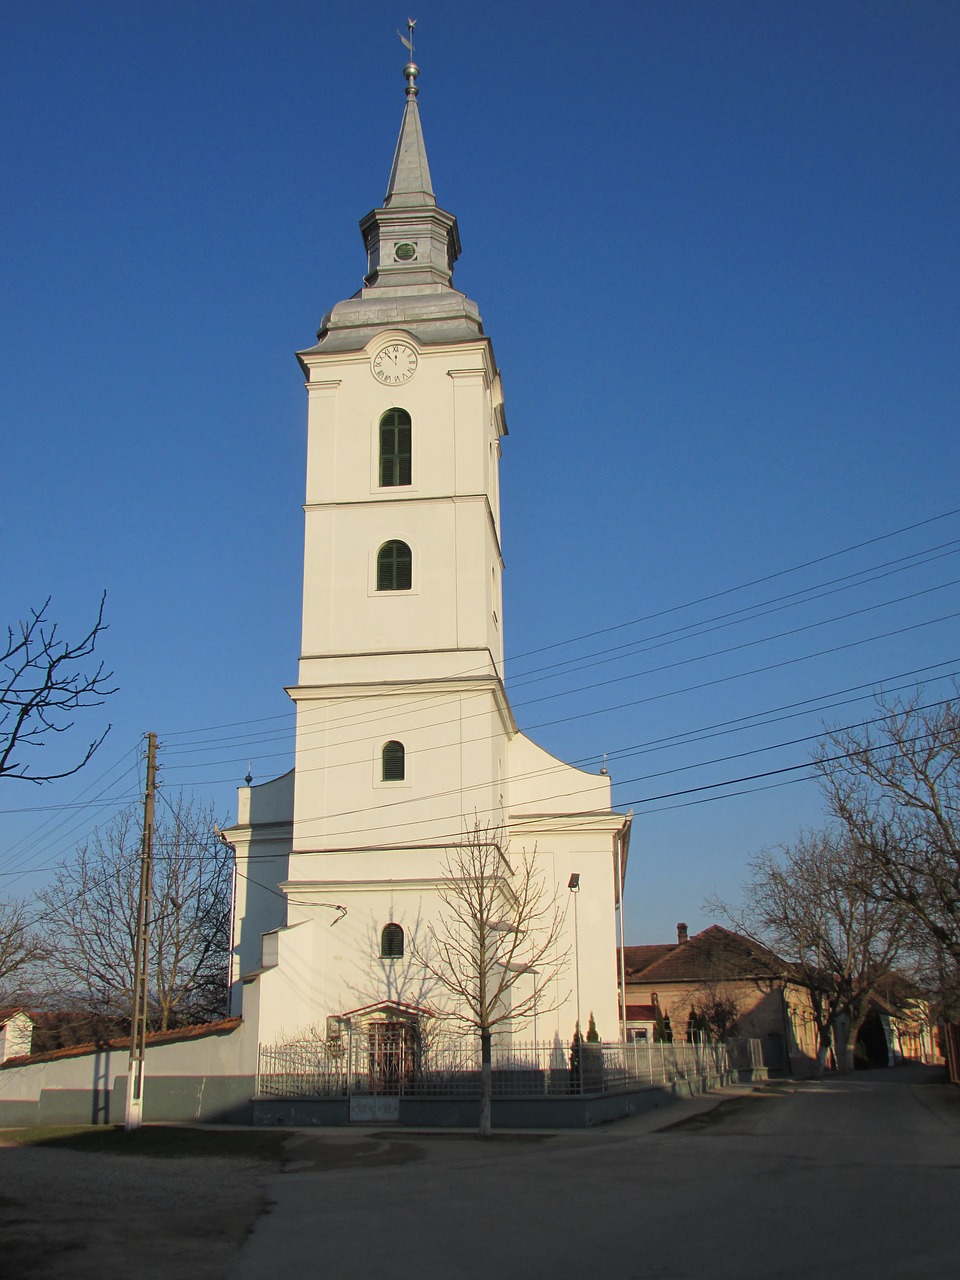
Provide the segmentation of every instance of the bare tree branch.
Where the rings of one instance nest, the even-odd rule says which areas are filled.
[[[817,765],[829,809],[862,852],[866,866],[865,886],[877,900],[903,907],[953,974],[945,976],[955,985],[960,969],[960,690],[948,702],[925,707],[920,690],[908,702],[878,702],[882,718],[878,728],[834,732],[821,744]]]
[[[150,939],[149,1002],[151,1024],[158,1029],[222,1016],[225,1010],[231,852],[217,839],[212,809],[197,810],[181,796],[169,811],[159,811],[154,834],[154,868]],[[132,999],[140,856],[140,829],[137,810],[129,810],[80,848],[74,862],[61,866],[52,885],[38,895],[48,916],[44,927],[51,955],[47,968],[47,985],[74,1002],[78,999],[98,1013],[127,1017]]]
[[[10,981],[15,973],[22,978],[47,956],[47,949],[32,922],[26,904],[18,900],[12,900],[0,904],[0,988],[4,1001],[16,1000],[19,993],[17,987]]]
[[[46,617],[50,598],[37,610],[31,610],[29,618],[8,629],[5,650],[0,656],[0,776],[16,777],[39,784],[70,776],[82,769],[105,739],[110,726],[84,749],[79,762],[59,771],[45,772],[32,766],[21,752],[46,746],[50,735],[66,733],[74,727],[73,712],[98,706],[116,690],[111,686],[112,672],[105,671],[103,662],[94,668],[83,661],[93,656],[98,639],[107,628],[103,620],[105,593],[101,598],[96,620],[87,634],[74,644],[58,638],[58,627]]]

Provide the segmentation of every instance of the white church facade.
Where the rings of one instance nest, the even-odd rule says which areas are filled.
[[[418,940],[441,921],[450,854],[475,826],[498,832],[508,868],[528,856],[563,912],[554,957],[570,956],[565,972],[537,994],[538,1024],[504,1022],[500,1036],[570,1042],[578,1016],[593,1015],[603,1039],[620,1038],[616,919],[631,823],[611,808],[610,779],[562,764],[519,732],[504,688],[501,527],[498,468],[507,430],[500,376],[476,306],[452,286],[452,270],[461,249],[456,219],[436,205],[419,118],[415,66],[409,64],[401,130],[383,204],[360,221],[368,262],[362,290],[323,317],[316,345],[298,354],[308,394],[302,641],[297,684],[287,690],[296,707],[295,766],[284,777],[240,789],[237,822],[226,835],[237,851],[231,1007],[260,1045],[280,1044],[314,1029],[431,1017],[450,1004],[417,960]],[[533,970],[517,977],[512,996],[521,1003],[539,975]]]

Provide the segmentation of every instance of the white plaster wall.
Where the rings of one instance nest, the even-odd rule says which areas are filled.
[[[370,653],[462,647],[488,648],[502,664],[498,484],[498,431],[493,410],[499,391],[487,341],[422,349],[403,331],[383,332],[363,353],[310,355],[303,632],[302,651],[305,657],[327,653]],[[394,407],[407,410],[412,420],[412,485],[379,488],[379,418]],[[381,544],[394,537],[410,544],[414,557],[413,590],[394,594],[375,591],[375,556]],[[370,360],[382,346],[399,338],[419,348],[419,365],[411,381],[399,387],[384,388],[370,373]]]
[[[308,403],[307,504],[355,502],[364,496],[389,503],[397,500],[397,489],[380,489],[377,469],[378,427],[381,416],[391,408],[404,408],[411,416],[413,428],[412,484],[402,491],[411,497],[487,492],[489,485],[489,441],[497,437],[493,414],[495,373],[492,367],[488,341],[422,348],[410,334],[400,330],[384,331],[361,352],[327,354],[319,351],[304,357],[309,366]],[[370,362],[379,350],[394,341],[402,341],[418,350],[419,365],[412,379],[401,386],[385,387],[372,376]]]
[[[556,1031],[564,1043],[571,1041],[577,1018],[577,961],[579,955],[579,989],[582,1029],[585,1035],[590,1011],[594,1013],[601,1038],[612,1040],[619,1038],[618,976],[616,967],[615,880],[613,865],[613,840],[622,820],[616,815],[601,816],[589,825],[573,826],[558,818],[510,826],[510,856],[515,859],[521,852],[535,857],[546,884],[555,888],[564,919],[558,950],[568,956],[564,976],[555,983],[550,1003],[560,1003],[552,1019],[540,1018],[540,1036]],[[566,888],[574,871],[580,875],[580,887],[576,895]]]
[[[254,1075],[257,1069],[257,1043],[255,1029],[243,1026],[229,1033],[146,1047],[145,1074],[148,1083],[151,1074],[158,1076],[210,1076]],[[129,1050],[104,1048],[87,1054],[40,1063],[7,1067],[0,1070],[0,1101],[37,1101],[43,1089],[111,1089],[117,1077],[127,1077]]]
[[[432,684],[402,694],[393,690],[357,689],[353,698],[330,699],[298,697],[297,759],[292,878],[302,877],[300,852],[349,845],[446,843],[458,838],[474,812],[497,824],[501,815],[497,771],[505,756],[503,724],[491,688],[453,688],[449,693]],[[405,747],[405,778],[400,782],[381,781],[382,745],[398,739]]]
[[[285,923],[286,903],[276,886],[288,876],[292,831],[294,775],[292,771],[266,783],[238,789],[238,822],[224,833],[236,849],[231,958],[231,1014],[239,1015],[242,1003],[241,978],[260,966],[260,935]]]
[[[523,734],[516,734],[509,743],[510,807],[511,814],[566,813],[609,811],[611,802],[611,784],[608,776],[587,773],[554,757]]]
[[[388,654],[404,650],[470,648],[500,650],[499,628],[492,622],[490,586],[498,561],[487,501],[481,496],[387,503],[383,502],[307,508],[305,519],[303,654],[306,658],[327,653]],[[408,543],[412,553],[412,587],[408,591],[377,591],[376,562],[379,549],[391,539]],[[465,590],[463,583],[476,584],[473,590]],[[390,665],[380,663],[385,675]]]
[[[375,856],[358,854],[326,859],[328,875],[324,881],[289,886],[291,927],[275,934],[275,965],[259,976],[260,1036],[262,1043],[276,1043],[314,1025],[324,1031],[327,1015],[340,1015],[387,1000],[428,1008],[446,1007],[449,997],[413,955],[416,939],[425,947],[429,924],[440,925],[444,911],[436,890],[442,870],[442,852],[435,850],[416,850],[399,857],[394,881],[374,880]],[[565,1045],[572,1038],[576,1017],[576,1000],[573,909],[565,888],[571,862],[589,868],[586,856],[557,848],[536,855],[543,875],[567,912],[553,958],[569,953],[566,971],[553,985],[539,988],[543,1011],[537,1019],[536,1035],[542,1042],[558,1035]],[[612,1039],[617,1033],[615,941],[593,893],[586,891],[578,903],[581,946],[581,1002],[585,1030],[589,1010],[594,1010],[600,1030]],[[379,955],[381,930],[387,923],[399,923],[405,932],[406,952],[402,960],[382,960]],[[511,1028],[517,1040],[534,1039],[533,1019]],[[313,904],[334,902],[346,906],[348,914],[336,923],[326,907]],[[532,974],[519,979],[518,996],[533,984]],[[348,878],[334,879],[339,870]]]
[[[393,882],[375,883],[364,878],[370,858],[354,854],[355,866],[344,867],[345,858],[337,860],[351,879],[291,887],[291,927],[278,935],[277,966],[261,974],[260,1035],[264,1043],[276,1042],[316,1024],[323,1030],[328,1015],[340,1015],[386,999],[414,1005],[442,1003],[442,997],[411,953],[416,937],[424,938],[428,921],[436,918],[438,903],[435,888],[441,865],[436,850],[424,850],[403,856],[403,875]],[[380,961],[380,932],[387,923],[401,924],[406,934],[406,955],[401,961]],[[334,924],[332,914],[310,902],[335,901],[347,907],[347,915]]]
[[[270,937],[270,968],[259,978],[260,1039],[272,1044],[312,1025],[324,1026],[327,1015],[340,1015],[385,999],[431,1007],[447,998],[412,955],[414,938],[425,939],[429,923],[440,924],[444,911],[436,890],[444,875],[444,850],[362,851],[320,854],[297,861],[301,877],[283,887],[290,897],[290,927]],[[580,1008],[584,1033],[592,1010],[602,1037],[614,1040],[619,1035],[614,904],[613,840],[621,819],[611,816],[571,830],[562,820],[545,821],[512,837],[508,854],[516,867],[522,854],[529,854],[564,915],[553,958],[567,956],[566,971],[550,985],[541,987],[536,1033],[541,1041],[558,1036],[565,1045],[572,1038],[577,1016],[577,933],[579,937]],[[403,962],[380,961],[380,932],[387,923],[401,924],[408,944]],[[533,1021],[512,1028],[519,1040],[534,1038]],[[582,877],[576,900],[566,887],[573,870]],[[346,906],[347,915],[335,923],[332,904]]]

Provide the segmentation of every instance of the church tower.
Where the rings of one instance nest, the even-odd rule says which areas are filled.
[[[503,686],[502,571],[498,469],[506,426],[499,373],[475,304],[454,288],[451,276],[461,249],[456,218],[438,206],[433,190],[418,108],[417,66],[405,67],[406,101],[385,199],[360,222],[368,265],[361,291],[323,316],[316,344],[298,355],[309,393],[301,656],[297,682],[288,692],[296,707],[296,758],[291,775],[241,792],[237,825],[230,834],[238,856],[234,972],[237,1013],[242,983],[244,1019],[258,1019],[261,1044],[357,1011],[420,1007],[426,995],[415,965],[384,965],[384,938],[403,957],[403,937],[435,917],[445,852],[476,824],[501,830],[512,845],[536,851],[546,879],[564,893],[571,868],[581,873],[580,921],[591,919],[590,954],[578,963],[605,1034],[616,1036],[615,866],[624,862],[628,824],[610,810],[609,779],[563,766],[518,733]],[[565,1040],[573,1032],[573,998],[552,992]]]
[[[324,316],[316,346],[300,353],[309,399],[302,651],[298,685],[290,691],[298,710],[294,838],[295,851],[448,842],[462,833],[464,813],[501,824],[498,781],[505,769],[505,737],[514,730],[502,688],[500,520],[497,475],[504,424],[499,376],[476,306],[452,287],[452,270],[460,249],[456,219],[437,205],[432,188],[417,103],[417,67],[407,65],[406,106],[385,200],[360,222],[369,264],[362,291]],[[299,859],[292,875],[312,875],[309,859]]]

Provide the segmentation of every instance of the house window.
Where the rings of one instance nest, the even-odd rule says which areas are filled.
[[[401,926],[395,923],[388,923],[381,932],[380,949],[380,958],[394,959],[404,957],[404,932]]]
[[[411,418],[405,410],[395,408],[387,411],[380,420],[379,431],[379,483],[381,487],[411,485]]]
[[[410,590],[412,585],[412,555],[410,547],[402,541],[392,540],[381,546],[377,556],[377,591],[393,591]]]
[[[382,757],[381,780],[386,782],[391,781],[403,781],[405,776],[405,749],[401,742],[393,740],[386,743],[382,749]]]

